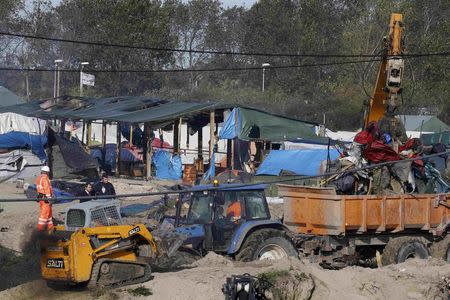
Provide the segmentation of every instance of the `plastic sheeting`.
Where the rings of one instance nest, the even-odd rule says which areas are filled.
[[[213,179],[215,176],[215,152],[213,152],[210,159],[210,166],[208,170],[205,173],[203,177],[204,181],[205,180]]]
[[[179,155],[173,155],[169,152],[164,150],[159,150],[154,153],[152,160],[156,170],[156,178],[161,179],[180,179],[182,176],[182,164],[181,159]]]
[[[233,139],[237,137],[238,137],[240,125],[241,123],[239,110],[238,108],[234,108],[224,123],[222,128],[219,133],[219,139]]]
[[[127,122],[125,122],[120,124],[120,128],[122,136],[128,141],[130,141],[130,134],[131,132],[130,127],[133,126],[133,140],[132,138],[133,145],[135,145],[140,148],[142,148],[143,144],[143,132],[140,127]]]
[[[46,121],[33,117],[27,117],[19,114],[13,113],[0,113],[0,134],[8,133],[13,131],[16,132],[24,132],[36,135],[43,135],[46,127]]]
[[[90,169],[97,169],[98,167],[97,161],[87,153],[81,144],[80,140],[70,141],[61,137],[57,134],[55,134],[56,143],[60,150],[62,156],[67,167],[72,168],[71,172],[78,173]]]
[[[19,178],[25,179],[34,178],[40,173],[40,169],[43,163],[38,157],[28,150],[14,150],[7,153],[0,154],[0,182],[13,180]]]
[[[34,135],[24,132],[9,132],[4,134],[0,134],[0,148],[7,149],[30,149],[35,154],[42,160],[46,160],[47,158],[44,148],[44,146],[47,142],[47,137],[43,135]]]
[[[315,149],[313,150],[272,150],[259,167],[255,175],[274,175],[278,176],[282,171],[288,171],[294,173],[292,174],[311,176],[319,174],[320,165],[322,161],[326,160],[328,156],[328,149]],[[333,160],[339,157],[339,152],[334,149],[329,149],[329,158]]]
[[[219,134],[219,138],[224,139],[231,139],[237,137],[240,139],[245,140],[260,139],[274,141],[280,141],[291,140],[299,138],[316,138],[315,129],[315,125],[302,121],[275,115],[252,109],[243,108],[239,107],[234,109],[225,122],[223,128]]]

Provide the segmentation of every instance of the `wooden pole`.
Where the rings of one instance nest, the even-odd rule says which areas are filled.
[[[130,134],[129,143],[131,147],[133,144],[133,124],[131,124],[130,127]]]
[[[203,158],[203,127],[200,127],[197,133],[197,156],[198,165],[197,166],[198,171],[201,173],[204,171]]]
[[[152,158],[152,153],[153,155],[152,148],[151,129],[150,125],[147,122],[144,126],[144,130],[146,139],[145,147],[146,159],[146,180],[150,180],[152,176],[152,164],[151,166]]]
[[[179,132],[180,122],[181,121],[177,120],[174,122],[173,133],[173,143],[174,153],[179,153]]]
[[[186,138],[186,149],[189,149],[190,139],[190,127],[188,122],[186,125],[187,130],[185,131],[187,131]]]
[[[226,161],[227,169],[232,169],[232,162],[231,164],[232,158],[232,140],[228,139],[227,140],[227,152]]]
[[[92,142],[91,138],[92,134],[92,122],[90,121],[88,121],[87,128],[87,134],[86,138],[88,150],[90,153],[90,149]]]
[[[116,139],[116,168],[115,172],[116,176],[119,176],[120,174],[120,159],[121,141],[121,137],[120,122],[117,122]]]
[[[215,134],[214,136],[215,128],[215,111],[211,111],[210,114],[210,134],[209,151],[209,156],[211,159],[211,155],[212,155],[215,143]]]
[[[103,121],[102,126],[102,160],[105,165],[106,151],[106,121]]]

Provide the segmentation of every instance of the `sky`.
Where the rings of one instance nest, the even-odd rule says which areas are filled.
[[[251,7],[257,0],[222,0],[223,6],[226,8],[236,5],[240,6],[241,5],[245,6],[247,8]],[[58,5],[61,1],[62,0],[52,0],[53,5]],[[188,0],[183,0],[183,2],[188,2]]]

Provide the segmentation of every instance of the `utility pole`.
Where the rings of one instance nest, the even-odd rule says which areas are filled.
[[[59,82],[60,78],[59,71],[59,63],[62,63],[63,61],[62,59],[58,59],[54,61],[55,65],[54,80],[54,90],[53,97],[55,98],[59,96],[59,89],[60,85]]]
[[[262,68],[262,92],[266,91],[265,90],[265,68],[272,66],[268,63],[263,63],[262,66],[263,70]]]
[[[89,62],[81,62],[80,67],[80,89],[79,87],[80,91],[80,97],[84,96],[83,95],[83,91],[82,74],[83,68],[85,65],[89,65]]]

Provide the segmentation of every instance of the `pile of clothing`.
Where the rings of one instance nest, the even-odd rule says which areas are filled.
[[[397,194],[404,193],[446,193],[450,191],[450,187],[447,181],[448,161],[448,153],[445,145],[440,143],[429,146],[424,146],[420,139],[413,138],[401,140],[397,138],[393,139],[390,133],[382,130],[376,122],[370,122],[366,129],[358,133],[355,137],[353,143],[342,151],[341,157],[331,162],[328,167],[328,172],[348,171],[323,180],[322,185],[334,185],[339,194],[386,194],[393,193]],[[395,161],[395,163],[388,163],[381,166],[374,166],[378,164]],[[432,154],[438,154],[428,158],[421,158]],[[374,164],[373,168],[364,168]]]

